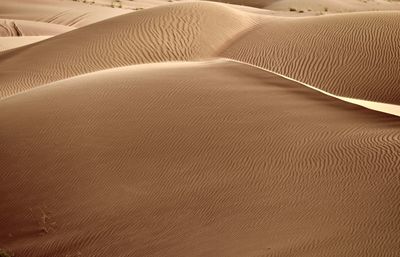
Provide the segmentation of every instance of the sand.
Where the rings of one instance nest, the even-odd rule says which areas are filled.
[[[3,51],[23,46],[41,41],[50,38],[50,36],[23,36],[19,37],[0,37],[0,51]]]
[[[399,203],[400,199],[400,95],[397,89],[399,82],[399,11],[366,12],[361,7],[345,12],[320,15],[295,13],[276,7],[293,1],[258,1],[276,9],[266,10],[266,5],[253,7],[211,2],[123,1],[131,10],[107,7],[106,0],[91,4],[67,0],[29,0],[15,1],[6,0],[0,2],[0,16],[6,36],[0,38],[0,247],[16,257],[101,257],[105,256],[134,257],[398,257],[400,253]],[[357,5],[396,5],[379,1],[368,1]],[[296,3],[305,6],[316,2],[303,0]],[[343,5],[345,1],[330,0],[331,4]],[[145,3],[145,10],[134,10]],[[356,6],[353,0],[346,4]]]
[[[117,8],[107,8],[99,6],[93,6],[79,2],[66,0],[1,0],[0,5],[0,19],[12,19],[23,20],[38,21],[57,24],[74,27],[80,27],[123,14],[131,12],[128,10]]]
[[[158,7],[121,16],[88,26],[47,41],[39,45],[30,46],[25,49],[17,49],[15,53],[0,56],[0,74],[2,78],[0,95],[4,97],[40,85],[77,75],[109,68],[135,64],[169,61],[196,60],[216,56],[221,56],[252,64],[274,71],[337,95],[392,104],[400,104],[400,95],[396,90],[400,80],[400,49],[397,43],[400,39],[400,30],[397,25],[400,20],[399,12],[369,12],[300,18],[288,18],[265,15],[257,15],[218,4],[217,3],[185,3]],[[79,37],[79,44],[74,44]],[[159,24],[170,24],[163,27]],[[39,54],[41,58],[33,58]],[[65,49],[60,52],[60,47]]]
[[[73,29],[73,28],[66,26],[46,23],[42,22],[21,20],[14,20],[0,19],[0,37],[21,36],[51,36],[60,34],[65,33]]]
[[[282,11],[301,12],[312,14],[338,13],[347,12],[373,11],[394,10],[400,10],[400,5],[399,1],[377,0],[231,0],[227,1],[223,0],[213,0],[213,1],[230,3],[272,10],[277,11]]]
[[[3,79],[0,83],[0,96],[7,96],[43,84],[78,75],[103,69],[135,64],[169,61],[177,61],[192,60],[211,57],[244,30],[252,26],[254,22],[247,14],[216,3],[185,3],[177,5],[167,5],[121,16],[81,28],[48,40],[40,44],[33,45],[18,49],[11,53],[0,54],[0,75]]]
[[[253,64],[279,73],[338,95],[394,104],[400,104],[400,92],[397,88],[400,83],[400,48],[398,43],[400,39],[400,30],[398,25],[400,21],[400,12],[364,12],[360,13],[340,14],[326,16],[299,18],[276,18],[261,24],[236,40],[219,55]]]
[[[367,252],[369,256],[396,256],[399,252],[400,229],[397,220],[399,150],[397,146],[400,126],[398,118],[348,104],[267,72],[244,65],[225,61],[199,63],[155,64],[117,69],[85,75],[37,88],[1,101],[1,151],[3,157],[0,167],[8,169],[0,190],[7,200],[1,202],[0,220],[4,225],[0,237],[4,245],[22,256],[67,256],[80,252],[84,256],[205,256],[253,256],[360,256]],[[46,221],[41,220],[43,215],[48,215]]]

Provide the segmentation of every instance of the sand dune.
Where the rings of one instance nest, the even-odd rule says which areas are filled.
[[[4,249],[15,257],[301,257],[398,257],[400,253],[399,203],[400,199],[400,94],[397,88],[400,84],[400,11],[362,12],[315,16],[324,5],[324,13],[392,8],[400,4],[381,0],[362,1],[350,0],[231,0],[249,6],[204,2],[176,3],[166,0],[121,1],[123,8],[101,7],[112,0],[98,0],[94,5],[68,0],[0,0],[0,255]],[[286,8],[295,4],[294,8],[308,8],[307,13],[289,12]],[[134,12],[122,9],[150,8]]]
[[[0,51],[3,51],[15,48],[34,43],[50,38],[50,36],[25,36],[21,37],[0,37]]]
[[[291,8],[295,12],[302,11],[306,13],[309,12],[318,12],[322,13],[331,12],[337,13],[338,12],[350,12],[371,11],[394,10],[400,10],[400,4],[398,1],[376,0],[368,0],[364,1],[358,0],[228,0],[213,0],[213,1],[230,3],[240,5],[244,5],[278,11],[290,11]]]
[[[56,0],[0,0],[0,19],[10,19],[25,20],[38,21],[58,24],[75,27],[80,27],[123,14],[130,12],[131,11],[117,8],[109,8],[98,6],[93,6],[79,2]]]
[[[0,37],[15,36],[48,36],[60,34],[67,32],[73,29],[73,28],[66,26],[54,24],[50,24],[41,22],[37,22],[21,20],[14,20],[0,19]]]
[[[31,257],[86,256],[318,256],[398,256],[400,241],[397,204],[399,200],[398,165],[400,154],[398,143],[400,124],[398,118],[367,110],[324,95],[293,82],[249,66],[223,61],[201,63],[144,65],[94,73],[40,87],[0,101],[0,139],[0,167],[8,172],[3,174],[0,194],[5,201],[0,201],[1,242],[3,247],[12,249],[19,256]]]
[[[336,95],[393,104],[400,104],[400,94],[396,87],[400,84],[400,49],[397,44],[400,39],[400,30],[398,26],[400,16],[399,12],[360,13],[301,18],[288,18],[264,15],[254,15],[218,4],[202,2],[178,4],[154,8],[121,16],[85,27],[35,45],[4,54],[0,54],[0,75],[4,78],[0,82],[1,97],[5,97],[33,87],[77,75],[109,68],[135,64],[170,61],[195,60],[207,58],[217,55],[263,67],[306,83]]]
[[[303,18],[277,18],[261,24],[256,28],[236,40],[220,54],[223,56],[249,63],[269,69],[337,95],[396,104],[400,104],[400,92],[397,88],[400,84],[400,50],[398,42],[400,41],[400,12],[390,12],[368,13],[359,13]]]
[[[90,4],[103,6],[108,7],[113,7],[118,8],[129,9],[134,11],[138,11],[144,9],[151,8],[159,6],[173,4],[177,2],[181,3],[184,2],[192,2],[197,0],[133,0],[135,1],[127,0],[116,1],[114,0],[89,0],[91,1],[86,1]]]
[[[360,0],[300,0],[276,0],[274,1],[270,1],[271,3],[266,6],[267,9],[286,11],[290,8],[294,8],[297,10],[302,10],[306,11],[310,10],[314,11],[331,12],[350,12],[371,11],[394,10],[400,10],[400,4],[398,1],[376,0],[366,0],[368,1]]]
[[[69,33],[55,37],[40,43],[0,55],[0,96],[7,96],[40,85],[77,75],[109,68],[134,64],[180,60],[190,60],[210,57],[241,32],[253,24],[252,19],[244,13],[215,3],[184,3],[184,4],[164,6],[121,16],[75,30]]]

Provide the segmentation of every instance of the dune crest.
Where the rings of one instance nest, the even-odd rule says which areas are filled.
[[[202,2],[204,3],[187,3],[164,6],[125,15],[84,27],[31,46],[24,47],[0,56],[0,75],[3,79],[0,83],[0,96],[4,97],[40,85],[77,75],[109,68],[144,63],[192,60],[211,57],[217,52],[229,41],[244,30],[254,25],[253,19],[246,14],[220,4]]]
[[[0,37],[0,52],[3,51],[8,50],[19,47],[34,43],[50,38],[50,36],[24,36],[22,37]]]
[[[328,13],[356,12],[365,11],[369,11],[400,10],[400,4],[398,1],[376,0],[368,0],[366,1],[354,0],[283,0],[212,0],[212,1],[229,3],[267,9],[277,11],[288,11],[297,12],[301,11],[307,13],[315,13],[319,14]]]
[[[44,23],[42,22],[18,20],[14,20],[0,19],[0,37],[23,36],[50,36],[64,33],[74,29],[69,27],[61,25]]]
[[[219,54],[221,56],[252,64],[284,75],[336,95],[347,97],[393,104],[400,104],[400,92],[397,87],[400,83],[400,49],[398,45],[400,38],[400,12],[382,12],[376,13],[364,12],[366,13],[340,14],[319,17],[270,19],[242,36]]]

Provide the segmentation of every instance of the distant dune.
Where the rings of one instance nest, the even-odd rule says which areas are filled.
[[[2,175],[0,195],[8,197],[0,205],[1,243],[22,256],[73,256],[80,252],[82,256],[194,256],[286,256],[365,256],[397,256],[400,250],[400,233],[396,205],[399,201],[398,164],[399,118],[371,111],[328,97],[301,85],[249,66],[223,61],[201,63],[144,65],[99,72],[58,82],[4,99],[0,103],[1,168],[8,171]]]
[[[240,5],[244,5],[254,7],[278,11],[290,11],[299,12],[297,11],[308,12],[347,12],[374,11],[391,10],[400,10],[400,5],[399,1],[377,0],[212,0],[218,2],[222,2]]]
[[[394,11],[399,2],[344,0],[232,0],[230,4],[200,1],[151,0],[119,1],[99,0],[95,3],[66,0],[0,0],[0,252],[8,252],[13,257],[333,257],[400,257],[400,222],[399,218],[400,188],[400,46],[400,11]],[[364,12],[375,9],[392,11]]]
[[[129,12],[130,11],[118,8],[109,8],[97,6],[93,6],[75,1],[45,0],[0,0],[0,19],[10,19],[25,20],[38,21],[76,27],[80,27]]]
[[[66,26],[46,23],[34,21],[16,20],[12,20],[0,19],[0,37],[15,36],[50,36],[64,33],[69,31],[73,29],[73,28]]]

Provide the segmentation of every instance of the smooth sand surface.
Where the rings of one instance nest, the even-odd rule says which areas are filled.
[[[3,51],[15,48],[34,43],[50,38],[50,36],[24,36],[20,37],[0,37],[0,51]]]
[[[397,117],[367,110],[330,97],[296,83],[249,66],[225,61],[199,63],[155,64],[104,71],[58,82],[4,99],[0,103],[2,169],[8,170],[2,177],[1,196],[8,201],[1,201],[0,222],[2,226],[0,237],[3,246],[22,256],[108,256],[396,256],[400,250],[400,231],[397,205],[399,201],[398,162],[400,155],[398,145],[400,121]]]
[[[50,36],[64,33],[69,31],[73,29],[73,28],[66,26],[41,22],[34,21],[18,20],[14,20],[0,19],[0,37],[17,36]]]
[[[129,10],[117,8],[111,8],[98,6],[94,6],[75,1],[63,0],[0,0],[0,19],[10,19],[25,20],[38,21],[57,24],[74,27],[80,27],[106,19],[130,12]]]
[[[86,2],[90,4],[102,6],[107,7],[112,7],[117,8],[128,9],[133,11],[137,11],[145,9],[159,6],[185,2],[193,2],[197,0],[133,0],[135,1],[129,0],[123,0],[119,1],[111,0],[87,0]],[[72,1],[74,0],[69,0]]]
[[[5,26],[9,36],[0,39],[0,247],[16,257],[394,257],[400,256],[400,143],[399,11],[359,12],[316,16],[310,12],[301,17],[288,17],[302,14],[295,12],[262,9],[209,2],[178,3],[159,0],[145,2],[148,9],[131,11],[103,6],[67,0],[0,0],[0,19],[17,20],[17,29],[28,33],[53,34],[40,37],[11,32],[15,26]],[[380,0],[359,3],[359,5],[387,4]],[[265,1],[271,6],[292,1]],[[300,5],[312,4],[311,0],[299,1]],[[145,0],[130,3],[135,7]],[[333,5],[345,2],[330,0]],[[68,31],[56,30],[60,27],[67,27]]]
[[[300,0],[276,0],[274,1],[269,1],[270,3],[265,7],[268,9],[285,11],[291,8],[295,8],[297,11],[302,10],[306,12],[310,11],[333,12],[350,12],[371,11],[394,10],[400,10],[400,5],[399,1],[394,0],[390,1],[386,0]]]
[[[370,11],[395,10],[400,10],[400,5],[399,1],[377,0],[228,0],[230,1],[222,0],[213,0],[213,1],[229,3],[273,10],[278,11],[288,11],[297,12],[302,11],[306,13],[312,13],[319,12],[319,14],[328,13]]]

